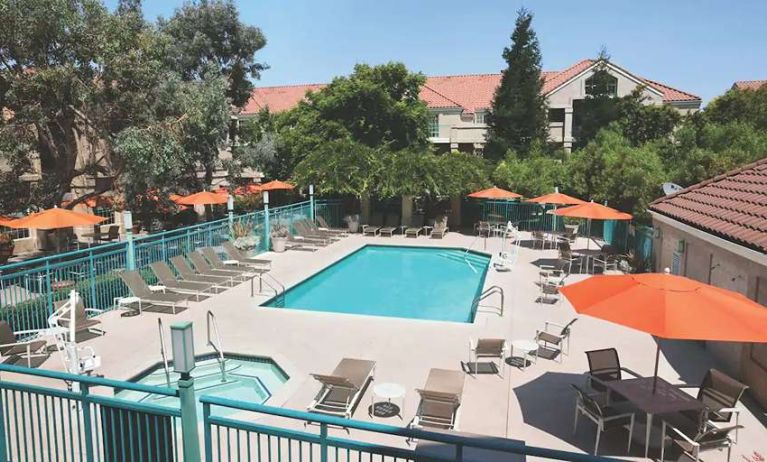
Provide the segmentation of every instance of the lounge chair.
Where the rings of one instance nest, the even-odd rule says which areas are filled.
[[[208,274],[199,273],[194,270],[183,256],[177,256],[170,258],[170,261],[178,273],[184,281],[210,283],[215,284],[216,287],[224,289],[231,287],[235,284],[234,278],[231,276],[227,276]]]
[[[176,278],[169,266],[164,262],[156,262],[149,265],[161,284],[174,292],[183,294],[194,295],[197,301],[200,301],[200,296],[206,293],[212,294],[213,289],[216,287],[216,283],[208,282],[181,281]]]
[[[400,227],[400,220],[398,214],[387,214],[385,220],[385,225],[379,229],[379,236],[387,235],[392,238],[394,232]]]
[[[503,377],[505,358],[509,351],[507,343],[504,339],[498,339],[482,338],[475,341],[471,340],[469,342],[471,359],[473,359],[474,369],[469,364],[469,371],[476,375],[478,368],[478,363],[480,358],[485,358],[498,359],[499,364],[497,368],[500,377]]]
[[[12,360],[16,357],[20,359],[26,359],[27,367],[32,367],[32,358],[49,356],[47,350],[47,342],[44,340],[36,340],[18,341],[16,335],[30,335],[39,331],[18,331],[14,332],[9,323],[4,320],[0,320],[0,355],[7,357]]]
[[[380,230],[383,225],[383,214],[379,212],[375,212],[371,214],[370,223],[362,225],[362,229],[363,235],[377,236]]]
[[[310,239],[300,238],[302,237],[296,237],[291,234],[289,234],[287,238],[286,249],[294,250],[317,251],[319,248],[329,245],[325,242],[316,242]]]
[[[538,344],[546,350],[550,350],[554,349],[561,364],[563,356],[569,354],[570,338],[572,325],[576,322],[578,318],[574,318],[568,323],[563,325],[551,322],[545,322],[543,330],[537,330],[535,339]],[[555,329],[550,330],[551,327]]]
[[[180,305],[188,306],[188,296],[183,294],[173,293],[157,293],[152,291],[146,283],[139,272],[135,270],[123,271],[118,274],[133,295],[141,300],[141,304],[148,304],[171,307],[173,314],[177,313],[176,309]]]
[[[322,230],[336,233],[341,236],[347,236],[349,232],[348,229],[336,228],[331,227],[327,222],[323,216],[317,214],[316,219],[318,225],[318,229]]]
[[[581,415],[587,417],[597,425],[596,440],[593,454],[597,455],[602,432],[606,430],[615,428],[628,427],[628,434],[627,453],[630,452],[632,438],[635,421],[635,417],[634,410],[625,404],[620,404],[602,405],[591,395],[576,385],[571,384],[576,393],[576,399],[575,416],[573,430],[574,435],[577,430],[578,420]]]
[[[424,215],[417,215],[412,218],[410,227],[405,229],[405,237],[416,237],[424,231]]]
[[[240,272],[241,276],[249,278],[261,274],[268,272],[270,270],[263,268],[259,268],[239,266],[228,265],[223,261],[212,247],[206,247],[199,250],[212,266],[214,270],[232,271],[236,271]]]
[[[360,400],[367,384],[374,379],[375,361],[347,358],[343,358],[330,375],[319,374],[310,374],[323,385],[319,392],[307,408],[309,411],[341,416],[350,419],[355,409]]]
[[[437,219],[436,218],[434,227],[431,232],[430,235],[431,238],[438,238],[443,239],[444,235],[448,233],[448,228],[447,224],[448,220],[447,216],[442,216]]]
[[[313,233],[310,229],[306,227],[305,223],[299,221],[293,222],[293,226],[298,236],[300,241],[304,241],[312,245],[319,246],[326,246],[335,241],[327,236],[320,235]]]
[[[591,388],[596,391],[603,392],[608,390],[603,383],[623,379],[623,371],[636,378],[642,377],[639,374],[627,368],[621,366],[617,350],[614,347],[605,349],[586,351],[589,367],[589,380]],[[621,399],[617,396],[613,396],[614,400]]]
[[[231,259],[236,261],[241,264],[257,267],[266,267],[266,269],[271,269],[271,260],[261,259],[250,257],[246,253],[239,249],[230,241],[224,241],[222,244],[223,248]]]
[[[92,308],[85,308],[82,298],[78,297],[77,303],[75,307],[75,334],[86,331],[100,335],[104,335],[105,331],[99,327],[101,324],[101,320],[87,317],[89,313],[100,314],[105,311]],[[69,328],[71,313],[65,312],[56,317],[56,324],[62,327]],[[63,307],[70,299],[65,299],[54,303],[54,313]]]
[[[340,240],[341,238],[346,236],[346,233],[340,233],[336,231],[324,230],[317,226],[317,224],[312,221],[308,219],[303,219],[305,220],[300,220],[301,224],[311,233],[318,236],[336,241]]]
[[[409,427],[429,427],[447,430],[458,430],[460,408],[464,384],[465,374],[461,371],[432,368],[430,371],[424,388],[415,390],[420,394],[420,402],[415,416]]]
[[[196,270],[201,274],[219,276],[230,277],[233,282],[238,281],[243,281],[247,279],[243,271],[235,269],[216,269],[209,263],[201,253],[194,251],[187,254],[187,257]]]

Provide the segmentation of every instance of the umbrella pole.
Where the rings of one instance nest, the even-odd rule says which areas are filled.
[[[653,391],[652,389],[653,395],[656,391],[657,386],[658,370],[659,363],[660,347],[660,343],[657,343],[654,372],[653,387]]]

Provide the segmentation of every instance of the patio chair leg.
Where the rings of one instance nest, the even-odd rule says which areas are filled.
[[[575,435],[577,431],[578,422],[579,414],[579,409],[577,404],[576,404],[574,416],[573,435]]]
[[[630,454],[632,440],[633,432],[635,421],[635,417],[632,413],[629,429],[628,441],[627,450],[627,455]]]
[[[596,440],[595,444],[594,453],[595,457],[598,453],[598,448],[599,446],[602,429],[601,425],[598,425],[597,428]]]
[[[661,445],[660,462],[663,462],[665,453],[665,443],[666,427],[666,423],[664,420],[662,423],[661,441]]]

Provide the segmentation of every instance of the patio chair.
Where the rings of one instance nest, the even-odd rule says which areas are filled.
[[[571,272],[572,262],[560,259],[553,265],[547,265],[543,264],[539,265],[539,283],[542,284],[546,280],[560,278],[569,276]]]
[[[232,278],[232,281],[245,281],[248,277],[242,270],[236,269],[218,269],[213,267],[202,254],[196,251],[188,253],[187,257],[196,270],[202,274],[209,275],[224,276]]]
[[[440,216],[435,220],[435,224],[430,235],[431,238],[438,238],[443,239],[444,235],[448,233],[448,225],[447,227],[448,217],[446,216]]]
[[[301,219],[296,221],[308,235],[315,237],[319,239],[325,239],[329,240],[333,242],[340,240],[341,236],[334,232],[326,231],[321,230],[314,222],[308,219]]]
[[[119,237],[120,226],[118,225],[110,225],[108,229],[107,234],[105,238],[103,236],[101,240],[109,242],[115,241],[119,240],[120,235]]]
[[[554,349],[557,353],[560,364],[564,355],[569,355],[570,339],[572,325],[579,319],[574,317],[571,321],[564,325],[551,322],[545,322],[543,330],[537,330],[535,341],[546,350]],[[557,328],[554,332],[550,332],[550,327]]]
[[[348,229],[334,228],[329,225],[323,216],[317,214],[316,219],[318,225],[318,229],[325,231],[336,233],[338,235],[344,237],[349,235]]]
[[[322,386],[319,392],[307,408],[309,411],[340,416],[347,418],[351,418],[354,411],[361,398],[368,383],[374,379],[376,361],[348,358],[343,358],[330,375],[319,374],[311,374],[313,378],[320,382]]]
[[[295,221],[293,224],[297,237],[292,235],[288,236],[289,241],[292,239],[297,242],[306,243],[310,245],[325,247],[335,241],[327,236],[316,234],[307,228],[304,222],[300,221]]]
[[[24,336],[33,334],[39,331],[34,330],[14,332],[8,321],[0,320],[0,355],[7,358],[15,363],[14,357],[21,359],[26,359],[26,363],[27,367],[32,367],[32,358],[43,357],[48,357],[47,346],[47,342],[44,340],[35,339],[23,341],[16,340],[18,335]]]
[[[142,304],[149,304],[161,306],[171,307],[173,314],[177,313],[177,307],[182,304],[188,308],[188,296],[183,294],[173,293],[156,293],[151,290],[144,280],[139,272],[134,270],[117,273],[128,288],[132,295],[140,299]]]
[[[706,405],[708,422],[711,426],[720,427],[724,424],[730,424],[739,425],[740,410],[736,407],[748,386],[732,378],[719,370],[713,368],[708,370],[698,388],[697,399]],[[694,417],[696,413],[685,413],[690,417]],[[738,432],[736,428],[735,435],[735,443],[737,441]],[[679,388],[691,388],[684,385]]]
[[[213,247],[204,247],[199,250],[212,266],[214,270],[231,271],[239,271],[242,277],[248,278],[268,272],[268,270],[264,268],[257,268],[250,266],[235,266],[226,264],[219,256]]]
[[[564,274],[559,278],[554,277],[543,279],[539,285],[540,293],[537,301],[541,304],[545,302],[552,301],[552,304],[558,304],[561,300],[560,290],[564,285],[567,274]]]
[[[604,245],[600,254],[592,258],[592,273],[596,273],[596,268],[601,267],[603,272],[609,270],[617,270],[620,257],[613,248],[611,245]]]
[[[585,416],[597,425],[596,439],[593,454],[597,456],[601,434],[605,431],[611,429],[628,427],[628,434],[627,453],[630,452],[635,420],[635,415],[632,409],[625,405],[620,404],[602,405],[592,396],[575,384],[571,384],[576,393],[576,401],[573,434],[577,432],[578,421],[580,416]]]
[[[182,256],[177,256],[170,258],[170,262],[184,281],[194,282],[211,283],[217,288],[225,289],[231,287],[235,284],[234,278],[230,276],[226,276],[209,274],[198,273],[192,268],[187,260]]]
[[[385,220],[385,225],[379,229],[379,236],[387,235],[392,238],[394,232],[400,227],[400,220],[399,215],[395,213],[396,214],[387,214]]]
[[[379,212],[373,212],[370,217],[370,224],[362,224],[362,229],[363,235],[378,236],[380,229],[383,225],[383,214]]]
[[[405,229],[405,237],[416,237],[424,231],[424,216],[419,214],[412,217],[411,221],[411,225]]]
[[[183,294],[194,295],[197,301],[200,301],[200,296],[206,293],[211,294],[216,285],[215,283],[207,282],[179,281],[176,277],[169,266],[164,262],[153,262],[150,266],[160,283],[172,291]]]
[[[509,351],[507,342],[503,339],[480,338],[475,341],[470,339],[469,341],[470,353],[470,359],[473,359],[474,369],[472,370],[469,363],[469,371],[476,375],[478,368],[478,363],[480,358],[485,358],[498,359],[498,365],[497,369],[500,377],[503,377],[505,359]]]
[[[489,237],[492,231],[490,223],[486,221],[478,221],[474,226],[475,233],[479,236]]]
[[[542,250],[545,249],[545,245],[547,241],[545,233],[542,231],[533,231],[532,230],[531,235],[533,242],[533,248],[535,249],[538,243],[540,243],[540,247]]]
[[[461,403],[464,384],[465,374],[461,371],[432,368],[429,373],[424,389],[416,389],[421,398],[415,416],[409,425],[409,428],[428,427],[446,430],[458,430]]]
[[[718,427],[707,424],[708,420],[705,409],[699,419],[692,420],[688,419],[679,419],[679,415],[671,417],[665,416],[662,422],[662,436],[660,462],[664,462],[668,435],[671,445],[681,450],[686,457],[695,462],[699,461],[701,452],[727,449],[727,462],[730,462],[731,452],[734,441],[729,435],[733,432],[737,432],[743,426],[739,425],[731,425],[724,427]]]
[[[90,312],[97,315],[104,312],[104,310],[89,308],[85,308],[82,298],[78,296],[78,300],[75,306],[75,333],[88,332],[104,336],[105,332],[102,328],[96,326],[102,325],[101,320],[88,316]],[[71,318],[71,314],[68,310],[65,312],[58,312],[68,303],[69,299],[54,302],[54,311],[53,320],[59,327],[69,328]]]
[[[568,244],[574,244],[577,238],[577,234],[579,229],[579,225],[566,225],[565,230],[562,235],[562,236]]]
[[[615,348],[607,348],[605,349],[586,351],[589,367],[589,380],[591,388],[600,392],[606,392],[607,388],[604,386],[604,382],[623,380],[623,371],[636,378],[642,377],[639,374],[627,368],[621,366],[618,353]]]

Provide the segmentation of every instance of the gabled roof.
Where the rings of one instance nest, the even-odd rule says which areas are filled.
[[[489,109],[497,87],[500,83],[501,73],[491,74],[480,74],[437,76],[428,77],[421,90],[420,97],[430,108],[437,109],[456,108],[468,113]],[[319,90],[325,86],[324,84],[301,85],[266,87],[258,87],[254,89],[251,99],[242,110],[242,114],[254,114],[266,106],[273,112],[279,112],[292,108],[304,98],[307,92]],[[562,71],[542,71],[543,84],[542,93],[548,94],[571,81],[597,64],[595,60],[586,59],[578,62]],[[622,69],[620,70],[632,76],[636,81],[644,83],[663,96],[663,101],[669,103],[686,101],[701,102],[700,97],[671,87],[661,83],[633,75]]]
[[[758,161],[689,187],[674,194],[658,199],[650,204],[650,210],[668,216],[686,224],[753,249],[767,253],[767,157]]]
[[[748,80],[744,81],[735,81],[732,87],[734,89],[742,90],[746,89],[755,90],[759,89],[767,84],[767,80]]]

